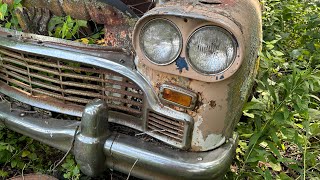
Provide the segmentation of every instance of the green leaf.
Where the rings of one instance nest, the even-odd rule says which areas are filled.
[[[6,4],[2,4],[0,7],[0,20],[4,21],[4,19],[7,13],[8,5]]]
[[[312,136],[316,136],[320,135],[320,122],[318,122],[310,124],[310,132]]]
[[[11,28],[12,23],[11,22],[7,22],[5,25],[5,28],[9,28],[7,29]]]
[[[280,124],[282,124],[284,122],[285,118],[284,117],[284,113],[280,112],[277,112],[274,116],[274,120]]]
[[[79,27],[87,27],[87,21],[81,20],[77,20],[76,22]]]
[[[273,153],[278,157],[281,157],[281,155],[278,149],[277,148],[272,142],[268,141],[267,144],[268,142],[268,146]]]
[[[24,150],[23,152],[22,150],[21,157],[27,157],[30,153],[30,151]]]
[[[66,36],[68,32],[68,27],[67,23],[64,23],[61,30],[61,34],[62,34],[61,38],[64,39]]]
[[[29,159],[32,160],[36,160],[37,158],[37,154],[35,153],[30,153],[28,156]]]
[[[4,178],[8,176],[10,174],[8,172],[1,170],[0,171],[0,177],[3,177]]]
[[[279,175],[280,180],[292,180],[292,178],[291,178],[286,174],[283,172],[282,171]]]
[[[11,163],[11,167],[14,168],[17,166],[17,161],[16,160],[12,160]]]
[[[270,171],[269,170],[268,168],[265,172],[264,177],[265,180],[272,180],[272,175]]]
[[[280,163],[277,163],[275,164],[271,162],[269,162],[270,165],[273,170],[278,172],[282,171],[282,168]]]
[[[274,50],[272,51],[275,56],[284,56],[284,53],[283,53],[279,51]]]

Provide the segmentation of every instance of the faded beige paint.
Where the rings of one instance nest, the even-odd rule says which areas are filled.
[[[213,149],[219,146],[230,138],[238,121],[242,113],[242,108],[252,87],[253,79],[257,72],[258,63],[257,59],[261,44],[261,15],[259,3],[255,0],[220,0],[220,4],[213,5],[198,3],[189,3],[186,1],[172,1],[162,6],[159,6],[149,12],[146,17],[140,20],[135,28],[134,37],[134,44],[137,54],[136,62],[137,68],[153,86],[154,89],[158,94],[160,85],[168,83],[181,87],[186,88],[198,94],[199,100],[197,107],[192,111],[170,106],[172,108],[190,114],[194,119],[194,127],[191,144],[191,150],[196,151],[205,151]],[[140,49],[138,41],[139,37],[139,30],[141,30],[143,24],[155,17],[167,18],[176,24],[179,28],[182,34],[184,45],[181,53],[181,57],[186,57],[186,43],[188,38],[194,30],[205,25],[218,25],[225,28],[235,36],[239,44],[238,55],[233,65],[223,73],[216,76],[206,76],[195,72],[189,64],[189,72],[184,69],[181,74],[174,63],[164,66],[158,66],[152,63],[145,57]]]

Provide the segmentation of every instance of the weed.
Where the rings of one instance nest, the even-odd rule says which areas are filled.
[[[260,55],[261,59],[261,65],[259,74],[256,80],[257,87],[252,98],[246,105],[243,111],[247,119],[238,124],[238,131],[240,134],[240,142],[237,152],[237,162],[233,166],[233,173],[229,174],[228,178],[245,179],[308,179],[316,178],[320,176],[320,152],[319,148],[320,144],[320,125],[319,121],[320,107],[320,93],[320,35],[320,9],[318,5],[312,1],[300,0],[261,0],[264,9],[263,16],[263,25],[264,35],[263,50]]]

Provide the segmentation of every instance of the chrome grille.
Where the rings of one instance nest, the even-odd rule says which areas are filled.
[[[177,120],[172,118],[173,117],[168,117],[154,112],[149,110],[147,124],[148,131],[158,135],[159,136],[161,136],[166,137],[179,143],[183,143],[185,131],[185,123],[182,121]]]
[[[27,94],[34,97],[41,96],[47,96],[61,101],[65,104],[84,107],[88,103],[94,99],[98,98],[106,101],[110,109],[110,110],[124,113],[140,117],[142,115],[143,97],[143,93],[141,89],[129,79],[115,72],[85,64],[76,63],[64,60],[45,57],[3,49],[0,49],[0,81]]]

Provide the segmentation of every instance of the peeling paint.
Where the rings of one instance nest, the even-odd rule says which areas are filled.
[[[209,134],[208,136],[204,137],[201,130],[200,131],[200,127],[204,120],[202,116],[198,116],[197,120],[194,125],[194,130],[193,137],[192,141],[194,142],[194,148],[201,151],[205,151],[209,149],[214,149],[217,147],[218,147],[224,143],[226,139],[225,138],[222,134]]]

